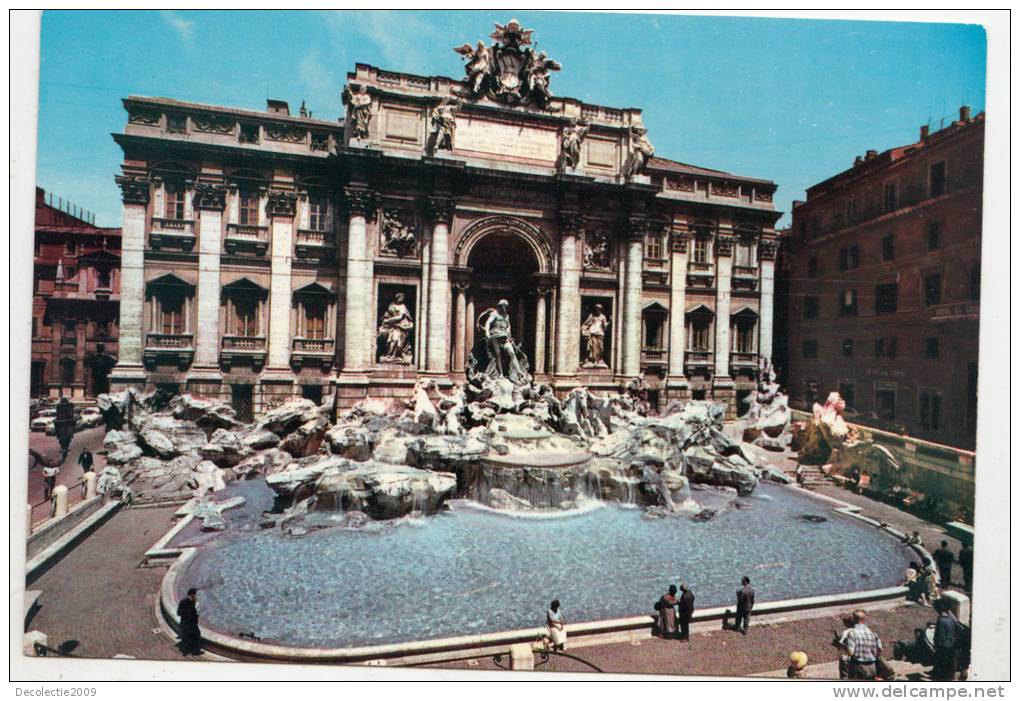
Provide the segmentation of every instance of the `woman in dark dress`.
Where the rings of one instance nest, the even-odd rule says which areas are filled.
[[[677,633],[676,611],[677,601],[676,594],[678,588],[674,585],[670,585],[667,594],[664,594],[656,604],[656,608],[658,612],[658,616],[656,628],[659,636],[666,639],[676,637]]]

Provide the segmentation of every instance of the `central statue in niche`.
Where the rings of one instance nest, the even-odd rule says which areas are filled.
[[[490,308],[482,312],[478,318],[477,327],[480,332],[484,333],[486,353],[488,358],[488,363],[484,371],[485,375],[493,379],[506,378],[515,386],[522,386],[531,383],[527,359],[519,345],[512,337],[508,301],[502,298],[495,308]]]

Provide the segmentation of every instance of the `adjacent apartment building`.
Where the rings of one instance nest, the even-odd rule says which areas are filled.
[[[922,125],[918,142],[857,157],[850,168],[807,189],[807,201],[793,203],[792,226],[784,244],[784,260],[780,270],[787,339],[785,357],[780,359],[793,402],[806,406],[838,390],[860,422],[899,431],[933,442],[973,449],[976,435],[984,114],[971,115],[969,107],[961,107],[958,120],[935,132]]]
[[[109,374],[117,360],[118,344],[120,260],[120,229],[96,227],[91,216],[59,198],[56,203],[40,188],[36,188],[36,204],[30,393],[32,397],[56,398],[66,396],[76,401],[90,399],[109,390]]]

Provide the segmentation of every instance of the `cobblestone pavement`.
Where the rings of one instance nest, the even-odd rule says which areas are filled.
[[[839,652],[830,644],[834,632],[843,628],[836,613],[818,618],[752,625],[746,637],[734,631],[712,630],[692,633],[691,643],[653,638],[639,641],[571,649],[568,642],[567,653],[587,661],[608,673],[728,676],[743,676],[766,673],[787,667],[790,651],[801,650],[807,653],[810,664],[836,663]],[[900,639],[912,639],[916,628],[935,618],[932,609],[911,604],[871,612],[871,626],[882,640],[887,655],[891,657],[893,642]],[[537,670],[560,672],[592,672],[591,668],[581,662],[558,656],[553,656]],[[462,661],[429,665],[439,668],[498,670],[509,665],[505,657],[500,668],[490,657],[479,661]]]
[[[29,621],[28,630],[38,630],[48,635],[48,646],[55,648],[70,647],[74,656],[108,658],[124,653],[142,659],[181,659],[174,644],[158,631],[153,605],[166,569],[162,567],[139,568],[145,551],[171,527],[174,508],[135,508],[120,511],[31,585],[30,589],[42,591],[38,610]]]

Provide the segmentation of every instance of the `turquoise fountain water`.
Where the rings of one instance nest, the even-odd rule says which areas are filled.
[[[226,515],[236,526],[205,545],[178,579],[178,588],[199,587],[202,622],[228,634],[252,633],[268,642],[317,647],[349,647],[489,632],[542,625],[549,600],[560,598],[568,621],[585,621],[646,614],[670,583],[689,582],[701,607],[730,605],[742,574],[751,577],[762,601],[896,586],[911,553],[888,536],[791,489],[762,483],[752,496],[740,500],[751,508],[734,508],[732,494],[697,489],[693,495],[703,506],[722,509],[714,519],[703,523],[684,518],[646,519],[640,509],[597,503],[573,513],[551,517],[524,517],[492,512],[467,502],[454,502],[451,512],[361,530],[325,529],[297,539],[254,528],[253,517],[272,500],[263,484],[243,483],[249,507]],[[812,522],[803,515],[824,516],[825,522]]]

